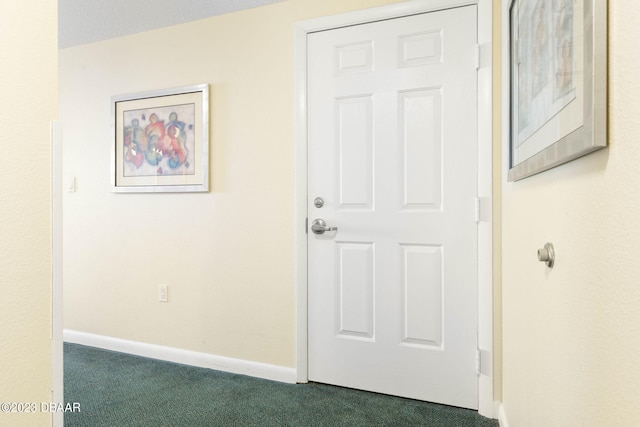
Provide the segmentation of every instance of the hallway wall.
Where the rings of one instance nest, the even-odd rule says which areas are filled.
[[[51,300],[52,285],[51,226],[51,122],[57,118],[57,3],[47,0],[3,0],[0,4],[0,92],[2,99],[0,106],[0,149],[3,155],[3,163],[0,171],[0,317],[0,402],[47,402],[51,400],[52,376],[52,350],[51,337],[52,323]],[[23,426],[48,425],[52,415],[39,412],[34,413],[0,413],[0,425]]]
[[[609,1],[609,148],[600,151],[536,176],[514,183],[503,182],[503,401],[510,426],[567,426],[640,425],[640,364],[637,356],[640,352],[640,288],[637,281],[640,276],[640,176],[638,172],[640,128],[638,122],[640,91],[640,61],[636,47],[640,3],[630,0]],[[536,250],[551,241],[556,248],[556,265],[551,271],[536,259]]]

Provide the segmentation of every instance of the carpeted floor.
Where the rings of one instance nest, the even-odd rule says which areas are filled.
[[[65,403],[80,403],[80,412],[65,414],[65,426],[115,427],[204,426],[419,426],[444,427],[496,427],[498,423],[480,416],[474,411],[319,384],[287,384],[165,362],[73,344],[65,343],[64,350],[65,363],[64,370]]]

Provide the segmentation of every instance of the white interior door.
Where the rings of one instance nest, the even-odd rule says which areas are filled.
[[[470,408],[478,408],[478,390],[476,370],[477,327],[477,140],[476,5],[314,33],[308,36],[308,348],[310,380]],[[326,231],[312,232],[314,219],[324,219]]]

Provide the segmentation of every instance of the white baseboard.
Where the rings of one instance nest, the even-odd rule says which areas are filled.
[[[297,374],[295,368],[290,368],[250,361],[169,347],[144,343],[65,329],[63,336],[65,342],[78,344],[150,358],[198,367],[211,369],[287,383],[296,383]]]
[[[503,404],[500,404],[498,410],[498,419],[500,427],[509,427],[509,426],[505,410]]]

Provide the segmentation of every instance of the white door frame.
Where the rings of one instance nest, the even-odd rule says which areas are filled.
[[[52,335],[52,403],[64,403],[64,375],[63,352],[63,298],[62,257],[63,250],[62,233],[63,224],[62,219],[63,206],[62,161],[63,154],[62,143],[62,124],[55,120],[51,125],[51,142],[52,162],[51,166],[52,198]],[[52,417],[53,427],[62,427],[64,423],[64,412],[53,412]]]
[[[492,236],[493,228],[491,208],[492,204],[492,152],[493,136],[492,131],[493,117],[492,94],[492,29],[493,7],[492,0],[412,0],[386,6],[315,19],[295,24],[295,66],[296,86],[295,127],[296,161],[295,244],[297,327],[297,381],[303,383],[308,381],[307,291],[307,235],[306,231],[307,207],[307,37],[309,33],[410,15],[469,5],[478,5],[478,42],[479,46],[478,95],[478,190],[480,218],[478,226],[478,343],[480,354],[479,394],[478,412],[485,417],[495,418],[493,390],[493,247]]]

